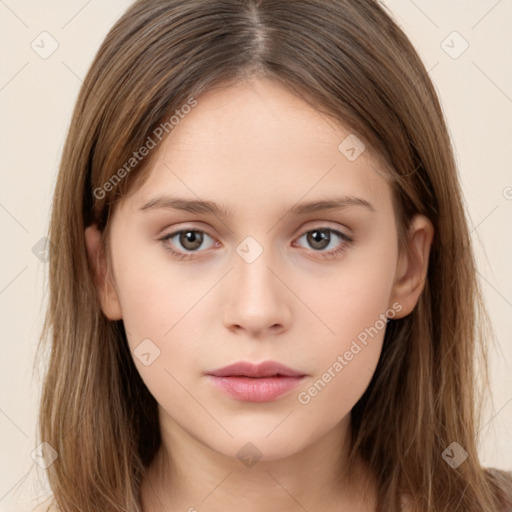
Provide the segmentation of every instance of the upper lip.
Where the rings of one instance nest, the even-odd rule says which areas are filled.
[[[257,364],[249,362],[240,361],[210,372],[208,374],[219,377],[232,376],[242,376],[258,378],[265,377],[280,376],[301,377],[305,375],[304,373],[295,370],[275,361],[267,361]]]

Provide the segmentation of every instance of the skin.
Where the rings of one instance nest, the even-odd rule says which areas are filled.
[[[147,181],[118,204],[111,219],[110,253],[102,251],[96,226],[90,226],[84,233],[103,311],[109,319],[123,319],[136,368],[159,405],[162,446],[143,481],[141,491],[144,511],[293,511],[376,510],[374,477],[360,460],[352,482],[346,481],[350,411],[368,386],[380,356],[385,328],[372,338],[307,404],[298,402],[298,393],[309,390],[366,327],[374,326],[387,310],[399,319],[412,311],[424,286],[433,229],[427,218],[416,215],[407,236],[411,255],[399,252],[391,189],[377,170],[381,164],[368,148],[352,162],[337,147],[351,131],[319,113],[279,83],[262,78],[212,90],[198,98],[198,104],[158,147],[158,156]],[[213,387],[203,373],[241,360],[256,362],[274,359],[308,375],[299,388],[273,402],[253,403],[237,400]],[[214,201],[232,210],[232,218],[160,208],[140,211],[141,206],[159,194]],[[359,205],[296,216],[288,211],[298,202],[323,199],[333,195],[351,195],[371,202],[374,211]],[[253,237],[264,251],[250,264],[235,251],[247,235]],[[132,352],[145,338],[159,348],[161,354],[146,367]],[[307,234],[319,228],[334,228],[354,238],[349,245],[331,232],[331,241],[322,246]],[[202,246],[175,238],[162,242],[158,239],[182,229],[205,230]],[[250,441],[262,458],[249,468],[236,453]],[[195,256],[181,261],[167,251],[166,246]],[[342,246],[344,250],[328,260],[321,255]]]

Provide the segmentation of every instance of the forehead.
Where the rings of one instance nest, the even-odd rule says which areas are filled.
[[[289,204],[303,199],[312,200],[326,195],[354,195],[363,196],[378,208],[384,209],[391,200],[391,190],[381,174],[382,164],[376,155],[345,126],[315,109],[280,83],[267,79],[256,79],[231,86],[215,88],[198,97],[196,106],[183,116],[157,148],[158,156],[149,172],[148,180],[134,193],[134,201],[139,207],[158,193],[171,193],[215,200],[253,214],[265,207],[283,203]]]

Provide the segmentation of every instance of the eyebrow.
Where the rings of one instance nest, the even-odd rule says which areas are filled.
[[[157,209],[172,209],[184,211],[191,213],[204,214],[212,214],[218,217],[225,218],[229,218],[233,217],[233,211],[225,206],[219,205],[212,201],[192,200],[183,198],[160,195],[146,202],[140,209],[142,211],[149,211]],[[295,215],[302,215],[314,212],[329,211],[346,208],[352,206],[358,206],[366,208],[372,212],[375,212],[373,205],[365,199],[353,196],[343,196],[298,203],[290,207],[286,210]]]

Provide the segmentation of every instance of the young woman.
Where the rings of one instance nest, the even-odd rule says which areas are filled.
[[[512,480],[502,471],[483,468],[478,461],[479,384],[485,383],[485,318],[451,144],[436,92],[415,49],[378,1],[369,0],[146,0],[136,2],[109,32],[84,80],[63,154],[51,216],[50,299],[43,337],[50,351],[40,413],[40,430],[53,497],[52,509],[64,512],[165,511],[398,511],[511,511]],[[482,375],[474,364],[481,355]]]

